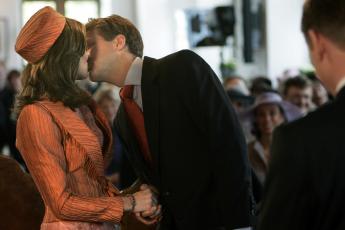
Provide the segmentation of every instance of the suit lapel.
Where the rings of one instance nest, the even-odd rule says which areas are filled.
[[[51,113],[57,123],[77,142],[91,160],[93,162],[94,168],[98,175],[100,176],[104,175],[104,165],[102,153],[101,146],[95,134],[89,128],[81,118],[73,111],[69,108],[64,106],[61,102],[41,101],[37,103],[39,104]]]
[[[145,57],[144,60],[142,74],[142,83],[141,81],[143,107],[144,113],[144,117],[145,127],[148,139],[150,149],[155,165],[155,169],[159,170],[158,169],[159,163],[159,85],[157,79],[157,73],[154,64],[155,59],[149,57]]]
[[[127,120],[127,117],[124,109],[123,104],[121,104],[118,111],[115,121],[115,125],[121,139],[124,145],[126,152],[128,158],[131,163],[133,168],[135,171],[137,176],[143,181],[147,183],[151,182],[150,178],[152,178],[152,175],[151,175],[149,170],[141,153],[140,152],[138,144],[136,140],[135,136],[132,131]]]

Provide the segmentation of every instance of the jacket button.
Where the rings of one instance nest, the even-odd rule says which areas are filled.
[[[164,192],[163,195],[167,197],[171,195],[172,194],[168,191]]]

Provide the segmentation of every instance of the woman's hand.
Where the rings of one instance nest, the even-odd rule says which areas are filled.
[[[149,211],[154,207],[158,205],[157,203],[157,199],[156,197],[151,190],[148,185],[144,184],[140,186],[140,191],[128,196],[123,197],[124,205],[124,211],[128,211],[132,212],[137,213],[148,211]]]

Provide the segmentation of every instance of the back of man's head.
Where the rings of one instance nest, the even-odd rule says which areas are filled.
[[[88,23],[86,24],[86,28],[87,32],[91,32],[95,31],[107,41],[113,40],[117,35],[121,34],[125,36],[126,40],[126,44],[130,52],[134,55],[138,57],[143,57],[143,49],[144,47],[141,35],[137,28],[127,19],[122,17],[118,15],[112,15],[105,18],[90,19]]]
[[[345,50],[345,0],[306,0],[304,6],[302,22],[302,30],[306,38],[309,45],[310,45],[308,34],[308,30],[312,29],[317,32],[322,34],[336,44],[340,48]]]

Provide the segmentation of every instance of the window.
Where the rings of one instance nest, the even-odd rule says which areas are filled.
[[[77,20],[85,24],[88,20],[88,18],[95,18],[99,17],[100,9],[100,0],[49,0],[45,1],[37,0],[23,0],[22,9],[22,21],[24,25],[31,16],[37,11],[45,6],[50,6],[55,9],[59,12],[67,17]]]

